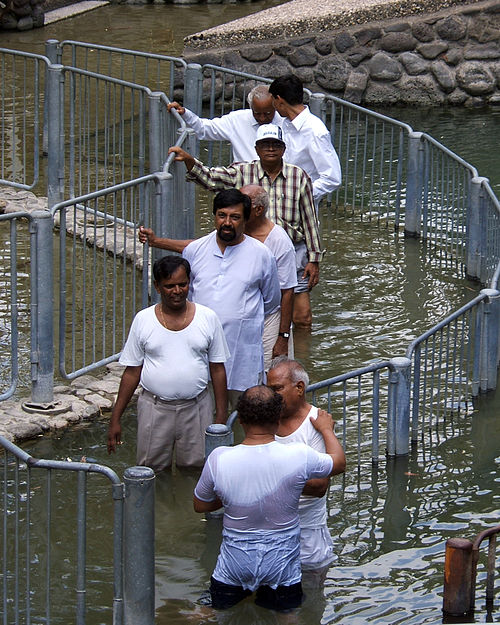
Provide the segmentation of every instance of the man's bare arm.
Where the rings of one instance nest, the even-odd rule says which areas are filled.
[[[181,240],[157,237],[152,229],[141,226],[139,229],[138,234],[139,241],[144,244],[146,243],[151,247],[162,249],[169,251],[180,253],[192,242],[192,239],[188,240]]]
[[[208,512],[214,511],[219,509],[222,507],[222,503],[219,498],[218,498],[211,502],[206,502],[199,499],[193,494],[193,502],[194,510],[199,513]]]
[[[281,306],[279,332],[282,333],[290,333],[293,309],[294,289],[281,289]],[[281,355],[288,355],[288,344],[290,339],[288,339],[278,336],[275,344],[273,347],[272,357],[275,358]]]
[[[224,363],[215,362],[209,362],[209,369],[213,387],[215,403],[215,423],[225,424],[227,419],[227,384],[226,373]]]
[[[139,383],[142,369],[142,365],[138,366],[127,366],[122,375],[116,400],[114,404],[108,429],[107,442],[108,453],[116,452],[116,445],[121,444],[121,426],[120,422],[123,413],[134,393]]]
[[[346,460],[344,451],[333,430],[335,423],[332,418],[331,415],[324,410],[320,409],[318,411],[318,417],[315,419],[311,419],[311,422],[316,430],[317,430],[322,434],[325,444],[325,452],[331,456],[333,461],[333,467],[330,476],[336,475],[344,472],[346,467]]]
[[[174,161],[184,162],[188,173],[192,169],[195,163],[194,157],[178,146],[173,146],[169,148],[168,153],[172,153],[176,154]]]

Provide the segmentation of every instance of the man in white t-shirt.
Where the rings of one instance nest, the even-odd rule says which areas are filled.
[[[171,466],[174,446],[177,466],[201,466],[204,461],[204,432],[213,419],[213,402],[207,387],[210,375],[214,391],[216,423],[225,423],[227,416],[227,390],[225,365],[229,352],[221,324],[215,312],[205,306],[188,301],[191,268],[187,260],[171,255],[159,259],[153,266],[154,285],[161,298],[160,302],[141,311],[134,317],[126,343],[118,361],[125,366],[108,429],[108,453],[114,452],[121,441],[121,416],[140,382],[142,388],[137,410],[137,464],[148,466],[157,472]]]
[[[333,423],[329,414],[324,413],[315,420],[314,426],[324,441],[325,453],[320,453],[305,444],[281,445],[274,440],[280,418],[282,398],[268,387],[256,385],[243,393],[237,404],[238,416],[245,433],[244,442],[234,447],[219,447],[209,455],[194,493],[194,507],[196,512],[210,512],[224,506],[223,538],[217,563],[212,575],[210,589],[213,607],[221,609],[231,607],[256,590],[256,604],[276,610],[285,610],[298,607],[302,600],[298,508],[300,495],[307,480],[327,477],[337,470],[341,448],[333,432]]]
[[[281,357],[274,360],[268,372],[267,385],[283,397],[283,407],[276,439],[280,443],[287,444],[301,442],[319,451],[324,451],[323,437],[319,436],[315,424],[319,409],[306,402],[306,389],[309,383],[308,375],[300,363]],[[299,505],[299,512],[301,531],[301,563],[303,571],[318,571],[320,578],[333,559],[333,546],[327,525],[326,496],[329,479],[310,480],[304,489]],[[332,476],[345,471],[345,454],[340,446],[339,457]]]

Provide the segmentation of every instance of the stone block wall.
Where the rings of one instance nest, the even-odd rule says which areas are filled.
[[[45,0],[4,0],[5,7],[0,8],[0,30],[18,30],[23,31],[44,26],[44,9],[43,7]]]
[[[277,77],[290,71],[298,75],[309,89],[335,95],[353,102],[372,106],[383,105],[437,105],[444,104],[474,106],[488,104],[500,104],[500,1],[489,0],[475,4],[458,6],[433,13],[371,23],[317,33],[306,33],[302,36],[289,39],[271,39],[236,47],[200,49],[199,44],[190,48],[188,40],[184,56],[189,62],[212,63],[271,78]]]

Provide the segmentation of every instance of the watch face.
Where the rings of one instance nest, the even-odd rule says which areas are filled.
[[[290,334],[286,332],[281,332],[280,331],[279,336],[282,336],[284,338],[289,338]]]

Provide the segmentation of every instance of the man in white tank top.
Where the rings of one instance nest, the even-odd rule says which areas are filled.
[[[279,426],[275,439],[279,442],[285,444],[300,442],[304,443],[320,452],[324,452],[324,441],[311,422],[317,418],[319,409],[306,402],[306,389],[309,383],[308,375],[299,362],[281,357],[274,360],[268,372],[267,385],[283,397],[283,407]],[[326,573],[327,568],[334,558],[332,542],[327,525],[326,499],[329,482],[328,478],[309,480],[303,491],[299,504],[299,513],[301,532],[301,566],[303,571],[321,571]],[[339,443],[343,462],[337,462],[333,475],[345,472],[345,455]]]

